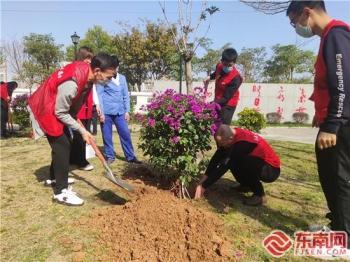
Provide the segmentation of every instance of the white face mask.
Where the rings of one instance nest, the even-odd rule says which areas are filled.
[[[310,26],[309,25],[305,26],[303,26],[298,23],[295,25],[295,29],[296,33],[302,37],[306,38],[310,38],[310,37],[314,36],[314,34]]]

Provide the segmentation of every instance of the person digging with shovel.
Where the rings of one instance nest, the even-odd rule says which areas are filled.
[[[101,53],[93,57],[90,64],[80,61],[73,62],[58,70],[48,77],[28,99],[28,108],[33,127],[34,135],[36,139],[46,135],[52,150],[52,159],[50,169],[50,177],[54,182],[54,191],[53,200],[63,204],[74,206],[83,205],[84,201],[68,185],[69,160],[72,136],[70,129],[78,131],[81,135],[84,141],[89,144],[93,142],[93,136],[81,125],[75,119],[75,115],[80,109],[87,93],[92,87],[94,83],[99,83],[103,84],[107,82],[112,78],[116,71],[117,66],[111,56],[105,53]]]

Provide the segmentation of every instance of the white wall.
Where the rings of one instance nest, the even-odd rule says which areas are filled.
[[[240,90],[240,99],[233,119],[237,119],[237,113],[243,110],[244,107],[255,108],[265,115],[271,112],[281,112],[282,116],[282,122],[287,121],[292,121],[292,114],[298,111],[301,111],[309,114],[309,122],[311,122],[314,112],[313,102],[307,99],[311,96],[313,88],[313,84],[265,84],[243,83],[239,90]],[[135,111],[139,112],[141,106],[149,103],[153,93],[151,92],[131,92],[130,96],[136,96],[136,101]],[[163,91],[167,89],[173,89],[178,92],[179,83],[176,81],[155,81],[153,89],[155,91]],[[210,95],[207,101],[212,101],[214,97],[214,83],[211,82],[208,89]],[[19,94],[29,93],[29,89],[18,89],[13,92],[13,97]],[[202,82],[194,82],[193,87],[202,87]],[[183,90],[187,89],[185,83],[183,83]]]
[[[313,85],[311,84],[265,84],[243,83],[240,88],[240,99],[233,119],[237,119],[237,113],[241,111],[246,107],[251,108],[255,108],[265,115],[272,112],[280,112],[282,115],[282,122],[288,121],[292,121],[292,114],[296,112],[304,112],[309,114],[309,122],[311,122],[314,112],[313,102],[307,99],[312,95]],[[178,92],[179,88],[179,83],[175,81],[154,81],[154,91],[163,91],[167,89],[173,89]],[[148,103],[149,99],[152,95],[152,92],[140,92],[139,96],[137,92],[132,92],[132,96],[138,96],[135,110],[139,111],[140,106]],[[212,101],[214,98],[214,82],[211,82],[208,88],[209,96],[208,101]],[[202,82],[194,82],[192,87],[199,87],[203,86]],[[183,83],[183,90],[187,89],[185,83]]]

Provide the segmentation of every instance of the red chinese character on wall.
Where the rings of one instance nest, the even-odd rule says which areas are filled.
[[[304,113],[306,110],[306,108],[301,106],[295,110],[297,111],[295,112]]]
[[[259,85],[260,86],[253,85],[252,92],[255,93],[256,93],[256,95],[254,99],[254,102],[253,103],[256,110],[260,111],[260,108],[259,108],[261,101],[260,96],[261,98],[261,86]]]
[[[281,85],[279,92],[278,90],[278,94],[277,99],[278,99],[282,102],[284,102],[285,98],[285,94],[284,93],[285,91],[283,87]]]
[[[299,88],[300,92],[299,99],[298,98],[298,103],[303,103],[301,104],[305,103],[306,99],[306,95],[305,90],[304,88]]]

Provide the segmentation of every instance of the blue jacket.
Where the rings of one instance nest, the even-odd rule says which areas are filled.
[[[125,76],[118,73],[116,78],[113,78],[108,84],[104,86],[100,85],[96,85],[96,89],[100,104],[100,108],[103,114],[114,115],[122,115],[130,111],[130,99],[129,95],[127,82]]]

